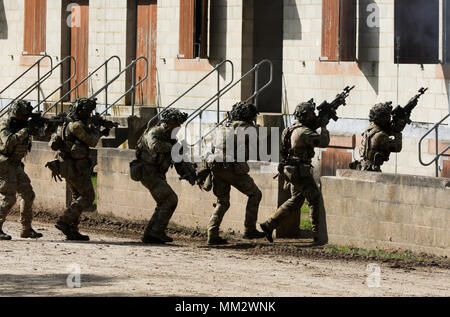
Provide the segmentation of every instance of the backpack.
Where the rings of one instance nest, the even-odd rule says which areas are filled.
[[[280,151],[281,157],[281,161],[287,161],[289,157],[291,146],[291,137],[294,130],[302,126],[299,122],[293,125],[293,126],[285,128],[282,133],[281,140],[281,147]]]

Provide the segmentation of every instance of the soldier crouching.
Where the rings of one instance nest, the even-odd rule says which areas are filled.
[[[0,126],[0,240],[11,240],[11,236],[3,232],[2,227],[8,214],[16,201],[16,193],[18,193],[22,200],[20,206],[20,221],[22,225],[22,231],[20,236],[23,238],[39,238],[43,235],[33,230],[31,225],[33,217],[32,207],[35,196],[30,180],[24,170],[24,166],[22,160],[32,148],[31,135],[34,133],[33,128],[28,126],[27,122],[32,112],[32,107],[29,102],[19,100],[12,106],[8,118],[1,121]]]
[[[158,124],[145,132],[139,141],[136,150],[136,160],[130,163],[130,174],[132,179],[136,181],[140,181],[150,192],[157,204],[154,212],[148,224],[145,229],[142,242],[149,243],[163,244],[167,242],[173,242],[172,238],[166,235],[166,230],[169,222],[178,204],[178,197],[174,191],[167,182],[166,178],[166,174],[173,163],[171,155],[172,148],[177,141],[171,137],[173,130],[177,128],[187,120],[187,114],[174,109],[169,109],[161,115],[161,118]]]
[[[255,239],[262,238],[266,235],[256,229],[256,225],[259,206],[262,198],[262,193],[249,174],[249,167],[247,162],[238,162],[235,149],[226,149],[226,141],[229,136],[235,138],[236,148],[240,146],[245,152],[246,161],[248,159],[249,149],[249,144],[237,144],[236,133],[238,129],[254,128],[256,119],[258,112],[255,106],[252,104],[241,102],[234,105],[231,111],[231,117],[228,123],[220,128],[218,137],[215,141],[214,146],[214,153],[207,163],[211,170],[212,176],[212,186],[214,195],[218,198],[208,226],[208,238],[207,243],[211,245],[226,244],[227,240],[219,236],[219,228],[224,216],[230,205],[230,192],[232,186],[248,197],[246,208],[244,225],[245,229],[243,238],[248,239]]]
[[[52,171],[54,176],[64,178],[69,186],[72,194],[72,200],[70,205],[59,218],[55,226],[58,229],[66,236],[67,240],[89,241],[89,236],[80,233],[78,227],[82,212],[91,208],[95,198],[95,193],[92,182],[93,164],[89,155],[90,151],[90,147],[95,147],[101,137],[109,135],[109,129],[104,129],[100,132],[100,127],[92,124],[90,121],[91,115],[96,107],[96,99],[80,98],[72,106],[67,122],[63,124],[53,136],[50,142],[52,149],[58,151],[57,160],[48,163],[47,165]]]

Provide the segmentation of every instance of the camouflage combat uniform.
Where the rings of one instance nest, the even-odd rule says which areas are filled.
[[[92,183],[93,167],[93,163],[90,157],[90,147],[95,147],[102,135],[106,135],[110,132],[105,133],[100,131],[99,127],[91,125],[87,118],[82,118],[77,115],[76,106],[83,107],[84,103],[89,104],[88,100],[83,98],[77,101],[73,107],[74,109],[72,115],[69,115],[69,121],[60,127],[54,137],[59,137],[60,146],[51,148],[58,149],[57,160],[48,163],[47,166],[56,174],[65,179],[70,188],[72,195],[71,203],[58,220],[55,226],[65,234],[68,240],[89,240],[88,236],[79,234],[78,226],[82,212],[91,208],[95,198],[95,191]],[[95,109],[95,102],[90,105],[85,106],[90,109]],[[85,109],[88,114],[93,111]]]
[[[360,150],[361,162],[361,170],[381,172],[381,165],[385,162],[389,160],[390,154],[392,152],[400,152],[402,148],[402,133],[393,133],[394,138],[392,139],[389,134],[384,131],[378,126],[375,124],[371,124],[363,134]]]
[[[256,226],[259,205],[263,195],[249,174],[249,165],[245,162],[237,162],[237,153],[227,153],[226,144],[227,133],[235,133],[235,129],[239,128],[244,129],[250,127],[255,127],[253,122],[256,118],[257,111],[253,104],[239,103],[233,107],[232,113],[232,121],[225,126],[222,126],[214,145],[214,153],[208,163],[212,173],[212,178],[213,192],[217,199],[216,207],[210,219],[208,227],[208,244],[223,244],[228,242],[219,236],[219,228],[224,216],[230,205],[230,192],[232,186],[248,197],[246,208],[244,226],[245,227],[244,238],[248,239],[261,238],[265,236],[264,233],[257,231]],[[254,110],[254,117],[250,116],[244,120],[239,116],[240,110],[245,111],[248,107],[251,114]],[[248,145],[246,145],[245,156],[248,157]],[[237,115],[233,116],[233,110]],[[235,145],[239,146],[235,140]]]
[[[2,228],[8,214],[16,201],[16,192],[21,197],[20,210],[20,220],[22,228],[21,238],[37,238],[42,237],[42,234],[35,232],[31,227],[33,216],[32,207],[35,196],[30,180],[24,170],[24,165],[21,161],[31,149],[32,144],[30,130],[26,128],[27,124],[26,120],[17,120],[14,116],[14,112],[29,112],[31,115],[32,109],[28,103],[20,101],[12,108],[9,118],[5,119],[0,122],[0,240],[11,240],[10,236],[3,233]]]
[[[272,242],[272,231],[276,229],[286,216],[293,212],[299,212],[306,198],[311,210],[312,225],[315,241],[318,241],[318,233],[320,221],[319,216],[319,212],[321,201],[321,194],[312,174],[312,159],[315,154],[314,147],[324,148],[328,146],[330,139],[328,131],[323,126],[320,134],[303,123],[298,123],[293,126],[283,131],[283,139],[285,133],[291,133],[290,138],[290,147],[289,154],[285,161],[279,167],[280,172],[284,175],[289,184],[291,192],[291,197],[279,207],[277,211],[265,222],[261,224],[261,228],[268,234],[267,238]]]
[[[171,150],[177,140],[171,138],[173,129],[167,124],[173,124],[177,127],[186,120],[187,114],[182,113],[175,109],[169,109],[162,117],[159,124],[145,132],[139,141],[136,150],[136,158],[138,159],[131,163],[131,171],[133,179],[139,181],[149,190],[157,205],[153,214],[145,230],[142,241],[145,243],[160,243],[171,242],[174,240],[167,236],[165,232],[178,203],[178,197],[166,180],[166,174],[172,165]]]
[[[381,166],[384,162],[389,161],[390,153],[395,152],[400,152],[402,149],[402,134],[395,131],[401,131],[404,127],[406,123],[405,121],[397,122],[395,127],[391,121],[391,116],[392,106],[387,103],[385,104],[381,103],[374,106],[371,110],[369,115],[369,119],[372,123],[361,136],[363,136],[359,153],[360,153],[361,161],[356,167],[361,170],[381,172]]]

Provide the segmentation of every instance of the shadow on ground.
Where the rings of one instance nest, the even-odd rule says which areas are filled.
[[[67,285],[68,274],[0,274],[0,283],[1,285],[0,296],[61,296],[61,290],[65,289],[69,290],[70,289]],[[88,287],[101,286],[108,286],[113,279],[109,277],[92,274],[81,274],[81,284],[83,288]],[[73,289],[77,296],[84,296],[80,291],[82,288],[76,288],[78,289]]]

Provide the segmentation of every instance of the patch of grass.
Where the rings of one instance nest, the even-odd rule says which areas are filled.
[[[301,209],[301,213],[308,213],[308,214],[310,213],[310,209],[308,205],[306,204],[304,204]]]
[[[375,246],[375,249],[366,249],[347,247],[343,247],[332,245],[328,245],[323,247],[324,251],[332,253],[333,252],[349,254],[355,254],[383,259],[395,259],[402,260],[423,261],[424,259],[418,256],[410,251],[389,251],[383,246]]]
[[[95,199],[93,203],[93,205],[97,205],[97,200],[98,196],[97,191],[97,175],[93,175],[91,179],[92,181],[93,186],[95,191]]]
[[[300,229],[305,230],[312,230],[312,225],[310,220],[308,219],[301,219],[300,222]]]

